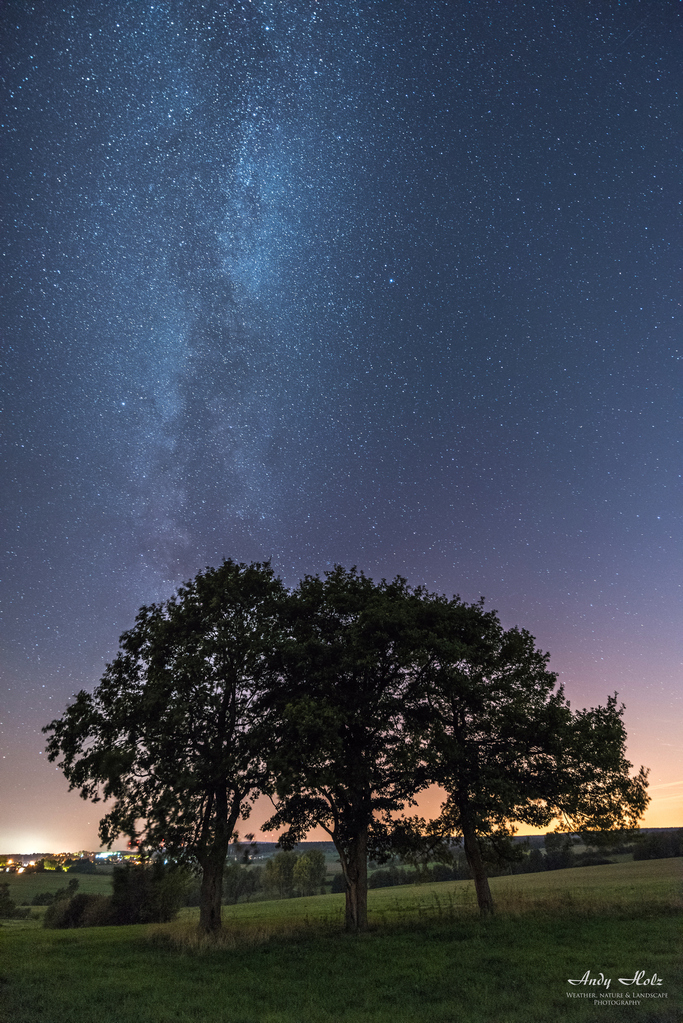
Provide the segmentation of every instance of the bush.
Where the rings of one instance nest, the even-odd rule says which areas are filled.
[[[186,901],[192,885],[192,877],[188,870],[175,864],[166,864],[157,859],[150,866],[128,865],[114,867],[112,878],[112,891],[111,902],[112,924],[158,923],[171,921]]]
[[[446,864],[440,863],[435,863],[430,869],[430,879],[435,882],[449,881],[455,879],[454,869]]]
[[[526,856],[521,865],[523,873],[543,872],[547,867],[546,858],[543,852],[538,848],[532,848],[528,855]]]
[[[282,851],[266,861],[263,876],[264,887],[277,898],[291,898],[294,893],[294,867],[298,858],[296,853],[289,851]]]
[[[126,864],[114,868],[112,876],[112,904],[111,909],[113,922],[118,925],[134,924],[141,922],[141,917],[146,916],[145,907],[149,890],[149,881],[146,875],[146,867]]]
[[[109,926],[113,923],[111,909],[111,897],[99,894],[87,895],[87,902],[84,907],[81,915],[79,927]]]
[[[74,894],[69,898],[64,896],[64,892],[58,893],[61,897],[48,906],[44,919],[44,927],[61,929],[81,927],[132,924],[170,921],[175,917],[180,907],[185,903],[192,880],[191,875],[184,868],[156,861],[148,866],[133,866],[128,864],[114,869],[112,877],[113,896]]]
[[[305,896],[317,894],[321,891],[326,875],[325,857],[322,851],[318,849],[313,849],[304,853],[298,858],[293,870],[293,883],[300,895]]]
[[[343,872],[339,871],[333,875],[331,886],[331,893],[341,893],[345,892],[345,882]]]
[[[609,865],[615,862],[597,853],[585,852],[576,856],[574,865],[577,867],[586,866],[605,865]]]
[[[571,835],[560,833],[547,833],[545,837],[546,861],[546,869],[552,870],[569,868],[575,866],[575,856],[572,846],[574,844]]]
[[[53,893],[45,892],[36,894],[31,901],[31,906],[49,906],[53,904],[55,900],[55,896]]]
[[[110,904],[110,898],[105,896],[80,893],[69,899],[61,899],[48,907],[43,920],[43,927],[51,929],[68,929],[86,926],[105,925],[111,923]]]

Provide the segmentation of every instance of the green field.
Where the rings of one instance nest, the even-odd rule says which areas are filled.
[[[318,1023],[538,1023],[636,1020],[640,1023],[678,1023],[683,1017],[681,906],[682,859],[667,859],[499,878],[490,882],[500,911],[493,921],[478,920],[471,882],[451,882],[370,891],[371,933],[356,938],[340,932],[343,898],[335,895],[238,905],[224,909],[225,934],[218,947],[203,946],[195,940],[196,910],[185,910],[180,919],[169,925],[53,931],[42,930],[38,920],[5,922],[0,930],[0,1020],[4,1023]],[[641,992],[667,993],[667,999],[648,999],[633,1007],[594,1005],[592,999],[567,998],[567,992],[600,991],[567,985],[568,978],[581,978],[587,970],[613,978],[612,991],[618,990],[618,977],[658,973],[663,987]]]
[[[18,874],[14,873],[0,874],[0,881],[8,883],[10,896],[16,904],[22,906],[29,905],[34,896],[45,892],[54,893],[61,889],[65,889],[72,880],[76,879],[79,883],[78,891],[89,894],[111,894],[111,874],[86,874],[45,871],[47,872]]]

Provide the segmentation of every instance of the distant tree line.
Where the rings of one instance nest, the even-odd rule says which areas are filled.
[[[201,869],[200,929],[208,934],[220,929],[228,848],[259,794],[270,795],[276,811],[263,828],[278,831],[281,850],[289,852],[315,827],[322,827],[333,841],[341,863],[348,930],[367,928],[368,858],[381,864],[397,854],[417,870],[432,862],[453,867],[453,837],[460,842],[483,914],[494,910],[487,874],[519,856],[512,840],[514,822],[566,832],[633,828],[648,804],[646,770],[633,774],[625,755],[626,731],[615,693],[603,706],[573,711],[533,636],[521,628],[504,629],[494,611],[409,586],[403,578],[376,583],[355,569],[337,567],[322,578],[308,575],[290,592],[267,565],[229,562],[200,573],[166,602],[142,607],[94,692],[81,691],[63,715],[46,726],[48,755],[85,799],[109,801],[109,809],[100,822],[100,839],[108,845],[125,834],[144,856],[153,853]],[[264,867],[263,881],[281,892],[316,889],[315,868],[301,858]],[[438,817],[430,821],[406,814],[420,792],[436,783],[447,793]]]
[[[675,831],[664,831],[652,833],[647,833],[638,837],[633,848],[633,860],[657,859],[683,856],[683,828]]]
[[[255,898],[282,899],[320,894],[326,890],[327,870],[324,853],[316,848],[299,854],[291,851],[282,851],[267,859],[264,865],[249,865],[231,858],[226,864],[223,876],[222,900],[224,904],[235,904],[241,901],[248,902]],[[201,893],[199,885],[195,885],[187,904],[199,906]]]

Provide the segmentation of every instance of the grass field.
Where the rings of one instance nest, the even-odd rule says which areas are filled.
[[[39,873],[22,874],[10,873],[0,875],[0,880],[8,883],[10,896],[17,905],[25,906],[30,904],[35,895],[45,892],[53,893],[61,889],[65,889],[74,878],[79,881],[78,891],[90,894],[111,894],[111,875],[96,875],[47,871]]]
[[[186,910],[178,921],[168,925],[53,931],[42,930],[37,921],[5,923],[0,931],[0,1020],[4,1023],[295,1023],[539,1023],[635,1020],[639,1023],[679,1023],[683,1017],[683,977],[681,967],[681,887],[683,860],[670,859],[498,878],[491,885],[500,910],[493,921],[478,920],[471,882],[453,882],[370,891],[371,933],[356,938],[340,932],[343,897],[332,896],[238,905],[224,909],[225,937],[217,948],[193,943],[195,910]],[[632,977],[639,969],[664,979],[661,989],[640,988],[643,993],[667,993],[667,999],[646,999],[638,1006],[594,1005],[592,999],[567,998],[567,992],[598,992],[566,983],[585,974],[612,976],[612,993],[619,988],[617,977]]]

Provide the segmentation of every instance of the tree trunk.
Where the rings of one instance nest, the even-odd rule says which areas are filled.
[[[199,928],[200,932],[208,935],[217,934],[222,928],[221,914],[223,874],[230,840],[239,816],[241,801],[241,795],[235,792],[232,804],[228,806],[225,784],[217,788],[215,795],[215,810],[210,810],[213,814],[213,842],[204,846],[203,855],[197,855],[202,869],[202,879],[200,891],[200,911]]]
[[[200,893],[200,912],[199,927],[200,931],[206,934],[214,934],[220,931],[222,924],[221,915],[222,893],[222,884],[225,858],[227,854],[227,847],[222,853],[212,849],[202,864],[202,877]]]
[[[468,826],[464,826],[463,832],[465,851],[468,864],[474,880],[479,909],[482,916],[486,916],[494,913],[494,905],[487,876],[475,830]]]
[[[339,850],[345,878],[345,926],[347,931],[356,933],[368,931],[367,906],[367,827],[361,830],[352,840],[344,850]]]

